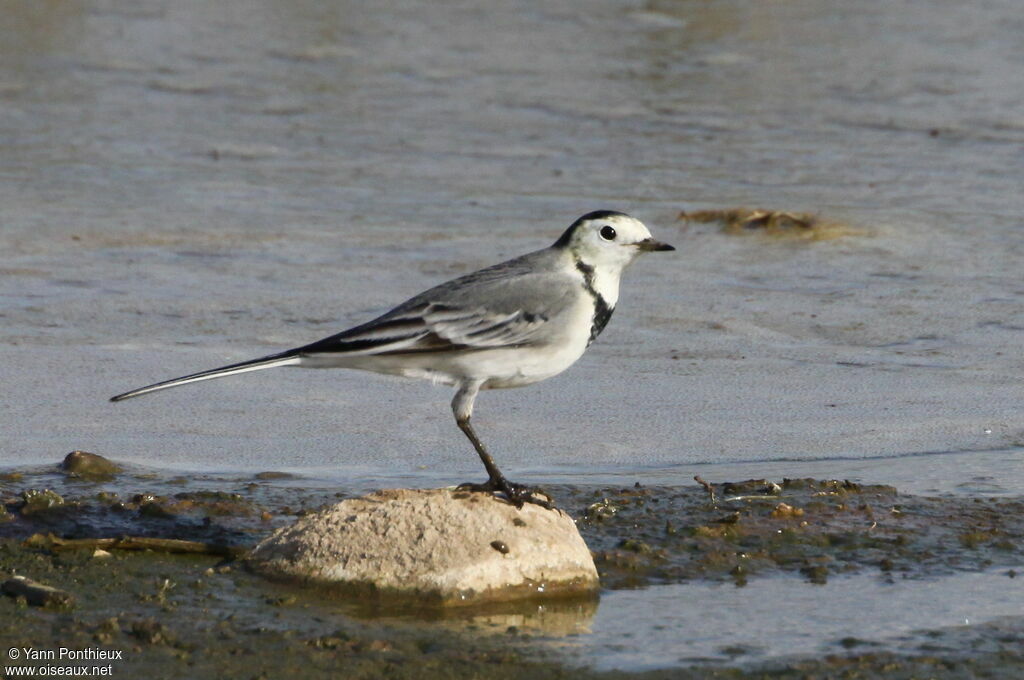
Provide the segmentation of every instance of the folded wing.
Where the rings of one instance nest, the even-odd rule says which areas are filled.
[[[571,307],[579,292],[573,281],[544,259],[557,256],[546,251],[539,251],[469,274],[426,291],[373,320],[292,351],[299,356],[333,353],[373,355],[473,350],[541,344],[551,340],[553,327],[551,321]]]
[[[298,349],[299,356],[328,353],[367,354],[395,354],[480,349],[528,345],[548,320],[545,315],[518,310],[508,313],[488,311],[482,308],[470,308],[441,303],[424,303],[401,310]]]

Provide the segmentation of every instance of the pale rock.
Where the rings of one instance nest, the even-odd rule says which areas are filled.
[[[598,589],[598,577],[593,559],[572,518],[560,510],[549,510],[528,503],[520,509],[490,494],[452,489],[418,490],[400,489],[379,491],[361,498],[350,499],[303,517],[260,542],[245,559],[252,570],[274,578],[346,586],[371,595],[408,597],[448,606],[572,594],[593,594]]]

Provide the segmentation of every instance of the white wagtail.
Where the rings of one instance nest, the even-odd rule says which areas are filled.
[[[618,211],[594,211],[579,218],[549,247],[466,275],[423,292],[373,320],[305,346],[266,356],[153,384],[115,396],[110,400],[118,401],[179,385],[280,366],[357,369],[424,379],[456,386],[452,407],[457,424],[476,449],[490,478],[484,485],[464,485],[475,490],[503,492],[508,500],[520,506],[524,501],[547,505],[526,487],[506,481],[470,424],[475,398],[481,389],[517,387],[531,384],[559,374],[573,364],[604,329],[618,301],[620,275],[642,252],[675,250],[670,245],[654,240],[643,223]]]

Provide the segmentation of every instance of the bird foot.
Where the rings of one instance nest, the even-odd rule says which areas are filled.
[[[525,503],[533,504],[550,510],[555,508],[551,498],[525,485],[510,482],[503,477],[489,479],[486,483],[468,483],[460,484],[456,489],[463,490],[492,493],[501,492],[509,502],[521,509]]]

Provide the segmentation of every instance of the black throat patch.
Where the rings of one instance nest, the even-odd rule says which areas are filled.
[[[592,296],[594,303],[594,310],[591,328],[587,346],[591,344],[603,330],[609,321],[614,310],[594,287],[594,268],[577,259],[574,264],[583,276],[585,290]]]

